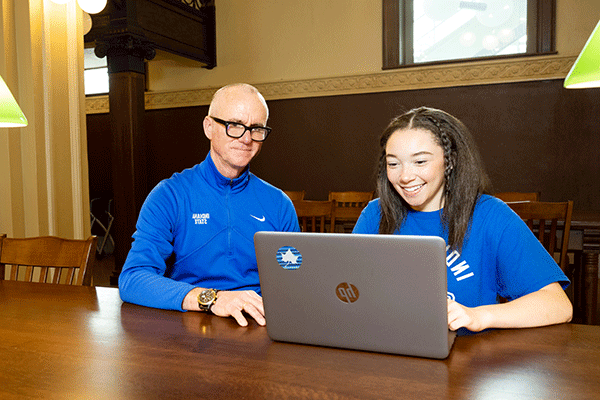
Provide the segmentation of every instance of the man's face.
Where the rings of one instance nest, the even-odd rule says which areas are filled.
[[[260,151],[263,143],[253,141],[250,136],[250,132],[246,131],[241,138],[232,138],[227,136],[225,126],[216,122],[207,115],[203,122],[205,134],[211,142],[211,156],[219,172],[225,177],[233,179],[238,177],[250,162]],[[268,118],[267,111],[264,104],[257,95],[237,87],[233,87],[222,93],[213,102],[211,109],[211,116],[227,121],[240,123],[249,126],[265,126]]]

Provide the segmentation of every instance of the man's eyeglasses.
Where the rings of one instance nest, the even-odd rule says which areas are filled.
[[[213,120],[220,124],[225,126],[225,130],[227,135],[232,138],[239,138],[243,136],[246,131],[250,131],[250,136],[253,141],[259,142],[263,142],[267,137],[271,131],[271,127],[254,126],[248,127],[243,124],[235,122],[227,121],[217,118],[210,116]]]

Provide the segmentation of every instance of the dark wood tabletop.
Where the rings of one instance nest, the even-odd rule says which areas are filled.
[[[122,303],[116,288],[70,286],[4,281],[0,283],[0,399],[40,398],[49,399],[380,399],[587,399],[598,398],[600,391],[600,326],[568,324],[532,329],[491,331],[471,336],[457,337],[450,355],[445,361],[275,342],[269,339],[265,328],[253,323],[248,327],[238,327],[234,320],[193,312],[166,311]]]

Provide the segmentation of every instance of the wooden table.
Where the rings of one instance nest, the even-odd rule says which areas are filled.
[[[0,280],[0,399],[40,398],[49,399],[309,399],[498,399],[586,399],[597,398],[600,391],[600,327],[568,324],[534,329],[493,331],[468,337],[458,337],[448,359],[436,360],[272,342],[264,328],[252,323],[248,328],[238,327],[233,320],[194,312],[185,313],[153,309],[122,303],[116,288],[61,286]]]

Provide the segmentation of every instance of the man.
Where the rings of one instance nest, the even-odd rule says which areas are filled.
[[[119,278],[120,295],[124,301],[157,308],[211,312],[222,317],[233,316],[241,327],[248,324],[244,313],[252,317],[261,325],[265,325],[264,311],[260,289],[253,239],[256,231],[299,231],[298,220],[292,203],[283,192],[250,173],[248,165],[259,152],[271,129],[267,127],[268,108],[262,95],[252,86],[245,84],[232,84],[219,89],[215,94],[203,123],[204,133],[210,141],[210,152],[203,162],[159,183],[148,196],[140,212],[133,243]]]

